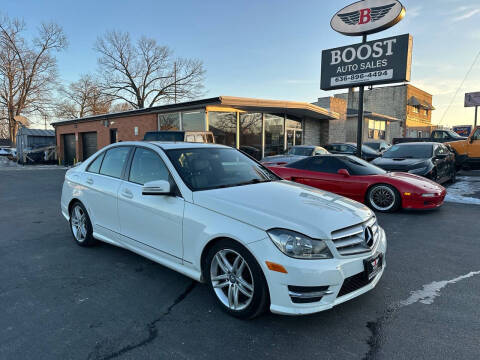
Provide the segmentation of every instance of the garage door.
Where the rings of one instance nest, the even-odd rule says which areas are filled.
[[[95,132],[90,132],[88,133],[83,133],[82,135],[83,151],[83,160],[85,160],[90,156],[94,154],[97,150],[97,133]]]
[[[72,165],[74,162],[75,157],[76,159],[76,147],[75,134],[65,134],[67,135],[63,135],[64,151],[64,161],[65,165]]]

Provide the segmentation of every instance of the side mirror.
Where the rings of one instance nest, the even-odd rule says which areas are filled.
[[[472,144],[474,140],[473,135],[471,138],[470,136],[469,143]]]
[[[144,184],[142,188],[142,195],[171,195],[172,191],[171,186],[169,182],[164,180],[154,180],[156,181],[151,181]]]
[[[345,177],[350,177],[350,174],[348,170],[346,169],[339,169],[337,173],[340,175],[343,175]]]

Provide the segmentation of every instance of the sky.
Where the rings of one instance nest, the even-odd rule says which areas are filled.
[[[27,37],[34,35],[39,24],[43,22],[54,21],[63,27],[69,43],[68,48],[57,55],[60,78],[65,83],[77,80],[81,74],[94,73],[97,69],[97,55],[93,49],[97,37],[110,30],[129,31],[134,39],[143,35],[156,39],[159,44],[169,46],[177,57],[197,58],[203,61],[206,70],[205,97],[225,95],[314,102],[319,97],[328,96],[342,91],[327,92],[320,90],[320,74],[321,50],[357,43],[360,38],[341,35],[330,28],[330,19],[336,12],[354,0],[295,0],[248,0],[240,1],[222,0],[131,1],[123,0],[43,1],[3,0],[0,14],[22,18],[27,24]],[[474,108],[463,108],[464,92],[480,91],[480,56],[462,85],[462,82],[480,50],[480,0],[402,0],[407,16],[399,23],[386,31],[368,36],[370,40],[408,33],[413,36],[413,50],[411,84],[433,94],[433,123],[445,125],[473,124]]]

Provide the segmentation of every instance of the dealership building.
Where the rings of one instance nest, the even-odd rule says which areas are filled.
[[[216,142],[241,149],[258,159],[263,157],[282,153],[292,146],[303,144],[317,145],[329,143],[331,137],[330,132],[334,133],[338,122],[342,120],[340,114],[333,109],[328,109],[304,102],[269,100],[223,96],[187,102],[88,117],[58,121],[52,124],[56,132],[57,152],[60,162],[68,164],[84,160],[99,149],[109,144],[122,141],[142,140],[147,131],[165,130],[212,131]]]

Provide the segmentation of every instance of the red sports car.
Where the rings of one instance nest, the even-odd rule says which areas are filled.
[[[392,212],[400,208],[411,209],[427,209],[436,208],[442,205],[447,190],[437,183],[416,175],[400,172],[388,172],[354,156],[329,154],[310,157],[282,166],[272,166],[268,168],[284,179],[293,181],[338,194],[366,204],[375,210],[382,212]]]

